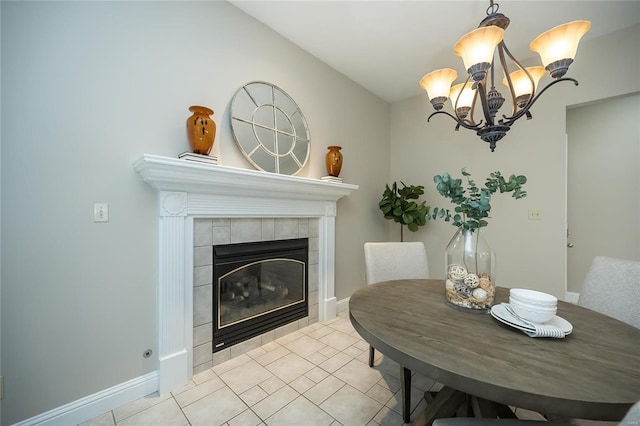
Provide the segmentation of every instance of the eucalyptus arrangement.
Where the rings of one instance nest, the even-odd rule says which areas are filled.
[[[525,198],[527,194],[521,187],[528,181],[524,175],[511,175],[507,181],[498,170],[490,174],[483,187],[479,188],[464,167],[461,172],[466,181],[466,188],[462,179],[454,178],[447,173],[434,176],[437,191],[456,205],[453,216],[449,209],[436,208],[426,216],[427,220],[443,219],[447,222],[451,221],[458,229],[447,246],[446,251],[447,278],[445,282],[446,301],[455,306],[478,312],[486,311],[492,306],[495,295],[495,254],[479,230],[488,225],[487,219],[491,208],[491,196],[498,191],[501,193],[510,192],[515,199]]]
[[[458,206],[454,208],[453,225],[469,231],[488,226],[488,222],[484,219],[488,217],[491,209],[491,195],[497,191],[501,193],[512,192],[512,197],[518,199],[526,197],[527,193],[521,187],[528,181],[524,175],[511,175],[507,181],[499,171],[491,173],[487,179],[483,188],[478,188],[475,181],[471,179],[471,174],[467,172],[465,167],[460,170],[467,181],[467,189],[463,187],[462,179],[453,178],[446,172],[433,178],[438,192],[443,196]],[[451,212],[447,209],[435,207],[431,214],[427,214],[427,220],[434,220],[441,217],[448,222],[452,219]]]
[[[394,221],[401,224],[401,241],[403,241],[403,225],[406,225],[410,231],[415,232],[419,229],[419,227],[425,225],[429,213],[430,207],[426,205],[424,201],[419,203],[413,200],[418,200],[420,196],[424,194],[424,187],[412,185],[408,186],[401,181],[402,189],[394,182],[391,187],[387,184],[383,193],[382,198],[379,203],[379,207],[384,215],[385,219]]]

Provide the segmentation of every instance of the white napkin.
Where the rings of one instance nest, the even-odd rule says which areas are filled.
[[[565,333],[561,328],[554,325],[543,324],[539,324],[533,323],[522,318],[515,313],[512,308],[508,303],[502,303],[506,311],[517,320],[524,324],[528,327],[534,329],[533,331],[521,330],[526,334],[531,337],[540,337],[561,338],[565,338]]]
[[[540,325],[534,324],[535,331],[531,332],[525,330],[524,333],[531,337],[542,337],[561,338],[565,338],[565,334],[563,330],[556,326],[550,325]]]

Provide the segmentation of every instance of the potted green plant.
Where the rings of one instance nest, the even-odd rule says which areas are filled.
[[[447,270],[446,289],[447,301],[455,306],[481,311],[486,311],[493,303],[495,291],[495,254],[481,233],[481,229],[488,225],[487,219],[491,209],[491,196],[498,191],[502,193],[511,192],[514,199],[526,198],[527,193],[521,187],[528,181],[524,175],[511,175],[507,181],[498,170],[490,174],[483,188],[479,188],[464,167],[461,172],[466,179],[466,189],[463,185],[462,179],[453,178],[447,172],[434,176],[437,191],[456,205],[453,216],[449,209],[435,208],[426,217],[427,221],[441,218],[448,222],[452,221],[457,230],[446,249],[446,258]]]
[[[424,194],[424,186],[416,186],[412,185],[408,186],[401,181],[402,189],[394,182],[391,187],[387,184],[383,193],[382,198],[379,203],[379,207],[384,215],[385,219],[394,221],[401,224],[401,241],[403,241],[403,226],[406,225],[410,231],[415,232],[419,229],[419,227],[425,225],[430,208],[424,201],[419,203],[413,200],[418,200],[420,196]]]

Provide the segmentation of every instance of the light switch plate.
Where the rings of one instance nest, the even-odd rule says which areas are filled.
[[[108,204],[106,203],[95,203],[94,206],[94,222],[108,222],[109,220],[109,215]]]
[[[542,220],[542,212],[539,210],[529,210],[528,213],[528,219],[531,220]]]

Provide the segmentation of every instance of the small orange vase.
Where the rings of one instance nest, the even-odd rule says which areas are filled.
[[[197,154],[208,155],[212,148],[214,142],[216,130],[216,124],[210,116],[215,113],[212,109],[202,106],[190,106],[189,109],[193,114],[187,120],[187,134],[192,152]]]
[[[327,153],[325,158],[326,162],[326,167],[328,175],[338,177],[341,170],[343,160],[343,156],[341,152],[340,153],[341,147],[339,146],[328,146],[329,152]]]

